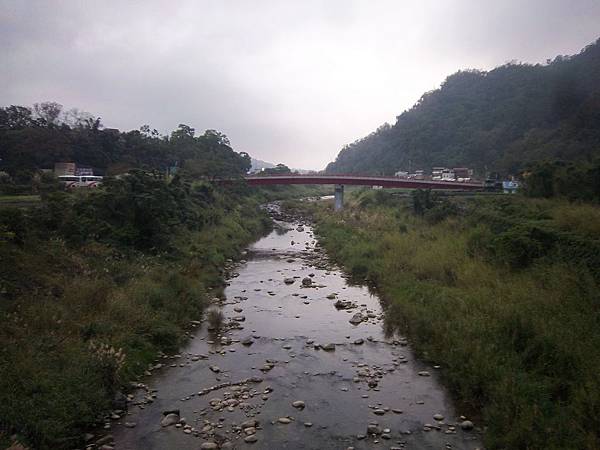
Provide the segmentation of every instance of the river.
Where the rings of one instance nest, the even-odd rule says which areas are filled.
[[[384,332],[384,312],[378,297],[363,286],[350,285],[342,272],[330,264],[318,246],[310,224],[282,215],[272,206],[276,222],[275,230],[248,248],[245,258],[232,269],[224,299],[218,305],[230,325],[218,336],[201,326],[181,354],[162,358],[157,367],[136,392],[128,413],[111,424],[115,449],[198,449],[202,448],[313,449],[381,448],[386,449],[482,449],[478,433],[461,429],[465,417],[460,418],[438,380],[436,367],[427,365],[415,359],[407,342],[402,336],[386,336]],[[359,311],[365,320],[356,325],[348,322]],[[162,426],[170,420],[178,423]],[[167,412],[175,413],[165,420]]]

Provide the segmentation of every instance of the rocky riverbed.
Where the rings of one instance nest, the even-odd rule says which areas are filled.
[[[401,336],[384,336],[384,314],[379,299],[365,287],[350,285],[341,271],[332,266],[318,246],[310,225],[301,219],[284,216],[275,206],[270,209],[277,225],[273,232],[250,247],[243,260],[232,266],[224,299],[214,299],[215,306],[223,312],[225,319],[222,329],[209,331],[205,324],[195,323],[197,331],[187,347],[178,355],[165,355],[151,367],[146,378],[128,398],[128,409],[115,411],[105,427],[109,434],[89,447],[104,449],[217,449],[221,448],[288,449],[472,449],[481,448],[478,431],[474,424],[454,409],[437,379],[438,367],[425,365],[414,358],[407,341]]]

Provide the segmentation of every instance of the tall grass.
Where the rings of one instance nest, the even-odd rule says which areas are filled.
[[[600,208],[589,205],[567,205],[557,201],[528,201],[520,198],[493,200],[458,201],[462,215],[452,215],[436,223],[412,215],[406,201],[386,198],[384,202],[358,200],[340,215],[319,207],[314,211],[318,232],[327,250],[354,275],[376,282],[383,297],[389,301],[387,322],[409,336],[416,350],[422,357],[442,365],[442,376],[456,398],[460,410],[475,415],[485,427],[486,449],[600,449],[600,297],[598,267],[588,254],[567,251],[574,243],[585,242],[591,249],[598,245],[600,234],[596,222],[588,223],[600,213]],[[551,246],[517,266],[512,253],[523,249],[507,239],[497,239],[504,233],[529,244],[549,241]]]
[[[79,245],[68,244],[61,238],[26,240],[22,242],[0,241],[2,301],[0,311],[0,434],[17,433],[31,448],[48,449],[75,448],[82,445],[83,433],[112,407],[114,397],[144,372],[160,352],[175,352],[183,342],[191,321],[201,319],[208,293],[222,285],[221,272],[225,261],[239,254],[240,249],[266,229],[269,220],[255,208],[256,204],[248,199],[231,205],[230,211],[221,210],[219,221],[200,230],[180,229],[170,237],[171,251],[149,253],[92,241]]]

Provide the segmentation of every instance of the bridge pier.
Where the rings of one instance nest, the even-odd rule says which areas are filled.
[[[344,186],[342,185],[335,185],[334,200],[334,210],[337,211],[341,210],[343,208],[343,204]]]

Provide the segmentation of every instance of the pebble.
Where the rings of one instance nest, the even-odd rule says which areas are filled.
[[[294,401],[292,404],[293,407],[299,409],[304,409],[305,407],[305,402],[303,401],[297,400],[299,401]]]
[[[310,277],[306,277],[302,279],[302,285],[305,286],[311,286],[312,284],[312,279]]]
[[[282,424],[287,424],[291,423],[291,419],[290,419],[287,417],[282,417],[278,419],[278,422]]]
[[[258,425],[258,421],[254,419],[249,419],[241,424],[241,428],[243,429],[250,428],[256,428]]]
[[[216,443],[212,442],[204,442],[201,446],[200,448],[203,450],[216,450],[218,449],[218,445]]]
[[[246,436],[244,439],[245,442],[248,443],[252,443],[257,442],[258,438],[257,438],[256,434],[251,434],[253,435]]]

